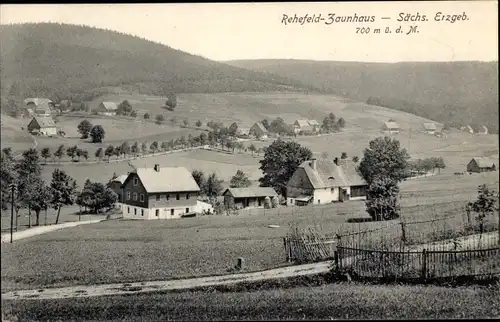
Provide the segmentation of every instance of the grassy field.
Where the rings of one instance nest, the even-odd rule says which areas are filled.
[[[206,216],[180,220],[143,222],[120,220],[72,228],[2,246],[2,264],[1,269],[3,289],[15,289],[83,284],[162,279],[218,274],[224,274],[235,264],[238,257],[245,257],[245,272],[275,267],[286,263],[282,239],[288,231],[288,225],[294,223],[304,226],[316,226],[324,233],[333,233],[340,229],[359,229],[379,227],[387,222],[348,223],[352,219],[367,218],[363,202],[354,202],[296,208],[281,208],[257,212],[242,212],[237,216]],[[483,177],[476,177],[476,181],[457,181],[457,187],[462,187],[459,193],[447,189],[449,197],[429,198],[434,190],[424,179],[437,180],[433,177],[421,179],[420,189],[412,196],[403,197],[402,202],[404,220],[428,219],[458,212],[466,201],[475,197],[476,183],[485,181],[486,173]],[[406,182],[403,190],[417,187],[415,182]],[[489,181],[498,183],[498,178],[490,174]],[[271,224],[281,226],[278,228],[268,228]],[[419,226],[415,229],[427,229],[429,226]],[[440,200],[450,200],[443,204]]]
[[[303,286],[284,289],[279,288],[254,291],[230,291],[226,292],[198,291],[175,293],[152,294],[52,300],[2,301],[2,310],[6,318],[11,319],[16,316],[19,320],[116,320],[139,321],[182,320],[276,320],[355,319],[427,319],[496,318],[500,317],[500,294],[498,286],[489,287],[459,287],[453,288],[429,286],[387,285],[370,285],[351,283],[339,283],[317,286]]]
[[[10,117],[2,114],[1,119],[1,128],[0,134],[1,138],[1,145],[2,149],[10,147],[13,151],[18,152],[23,151],[30,148],[34,146],[34,142],[33,138],[27,131],[22,129],[22,127],[26,127],[27,123],[22,120]]]

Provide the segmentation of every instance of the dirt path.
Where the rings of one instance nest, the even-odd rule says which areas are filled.
[[[2,293],[2,299],[53,299],[83,297],[91,297],[109,295],[118,295],[175,290],[190,289],[198,287],[232,284],[240,282],[248,282],[318,274],[328,272],[332,265],[331,261],[291,266],[262,271],[258,272],[204,277],[163,281],[157,281],[126,283],[121,283],[94,285],[84,285],[59,288],[53,288],[29,290],[24,290]],[[478,236],[474,235],[467,238],[462,239],[463,243],[475,242]],[[495,233],[488,234],[489,238],[495,238]],[[348,264],[350,258],[347,258],[343,264]],[[448,244],[451,241],[444,241],[440,243]],[[425,247],[430,244],[425,244],[418,247]]]
[[[43,234],[65,228],[74,227],[81,225],[97,223],[102,221],[106,219],[95,219],[97,220],[82,221],[74,222],[70,222],[61,224],[45,226],[36,227],[28,229],[22,231],[14,232],[12,237],[13,241],[31,237]],[[5,232],[1,236],[1,243],[10,243],[10,233]]]

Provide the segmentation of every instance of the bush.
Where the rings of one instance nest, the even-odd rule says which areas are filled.
[[[381,179],[377,179],[370,184],[367,193],[366,210],[373,220],[389,220],[399,218],[400,214],[399,195],[399,188],[396,181],[389,178],[383,178]]]

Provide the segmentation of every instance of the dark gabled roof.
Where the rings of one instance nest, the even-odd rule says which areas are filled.
[[[229,188],[222,194],[225,195],[229,191],[234,198],[257,197],[265,197],[267,196],[272,197],[276,197],[277,195],[273,188],[267,187],[248,187],[244,188]]]
[[[298,167],[304,170],[312,185],[315,189],[322,188],[326,188],[346,186],[366,185],[366,183],[356,171],[356,165],[354,162],[347,160],[339,160],[337,166],[333,161],[327,160],[316,160],[316,171],[311,167],[312,161],[310,160],[304,162]]]
[[[481,168],[489,168],[495,166],[495,162],[491,159],[487,157],[475,157],[470,161],[474,160],[480,169]]]
[[[268,132],[267,130],[261,122],[257,122],[251,127],[257,126],[263,133],[267,133]]]
[[[35,116],[37,117],[33,117],[33,119],[30,123],[31,125],[31,122],[36,121],[40,127],[41,128],[45,128],[56,127],[56,125],[52,117],[48,116]]]

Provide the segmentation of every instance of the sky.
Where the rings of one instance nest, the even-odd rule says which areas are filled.
[[[498,1],[451,1],[421,2],[404,2],[284,3],[231,3],[163,4],[58,4],[0,5],[0,24],[32,22],[56,22],[91,26],[114,30],[143,37],[189,53],[220,61],[240,59],[300,59],[378,62],[419,61],[462,61],[467,60],[498,61]],[[335,22],[328,25],[330,15],[341,16],[375,16],[375,22]],[[306,15],[325,18],[317,23],[283,23],[284,15],[301,17]],[[426,15],[428,22],[397,22],[400,13]],[[448,15],[466,15],[467,20],[451,21],[435,21],[435,17],[440,11],[445,20]],[[417,26],[417,31],[406,35],[411,26]],[[405,33],[395,33],[399,25]],[[392,33],[385,33],[385,27],[391,28]],[[380,33],[373,32],[380,28]]]

